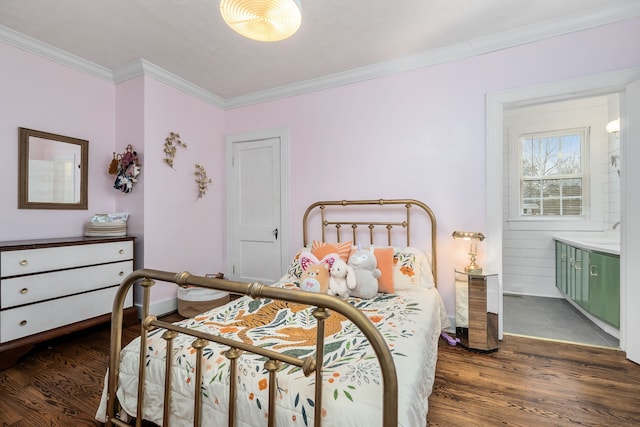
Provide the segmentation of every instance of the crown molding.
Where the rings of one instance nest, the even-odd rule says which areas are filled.
[[[426,67],[468,58],[550,38],[568,34],[633,18],[640,16],[640,2],[603,10],[596,10],[585,16],[552,19],[540,24],[532,25],[515,30],[475,39],[470,41],[428,51],[394,60],[376,64],[272,89],[256,92],[241,96],[226,99],[225,104],[226,109],[231,109],[350,84]]]
[[[122,67],[118,68],[113,71],[113,79],[116,84],[130,79],[135,77],[142,76],[150,77],[196,98],[224,109],[225,107],[225,100],[221,97],[194,84],[144,59],[140,59]]]
[[[111,70],[87,60],[33,38],[1,25],[0,26],[0,41],[17,48],[69,67],[75,70],[111,83],[113,83],[113,75]]]
[[[138,76],[149,76],[187,94],[223,109],[232,109],[337,87],[458,60],[505,49],[557,36],[564,35],[640,16],[640,1],[604,10],[594,10],[586,16],[553,19],[542,23],[437,49],[432,50],[390,61],[383,62],[288,85],[225,99],[143,59],[137,60],[127,65],[111,70],[8,28],[0,25],[0,41],[95,77],[113,83],[119,83]]]

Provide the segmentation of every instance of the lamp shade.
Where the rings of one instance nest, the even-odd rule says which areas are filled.
[[[261,41],[279,41],[294,35],[301,25],[301,7],[300,0],[222,0],[220,4],[221,15],[226,23],[236,32],[250,39]]]
[[[477,240],[482,241],[485,237],[482,233],[478,232],[455,231],[454,231],[451,236],[455,239],[473,240]]]

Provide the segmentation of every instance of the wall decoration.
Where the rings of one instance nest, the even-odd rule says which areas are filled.
[[[195,174],[197,177],[195,181],[198,183],[199,191],[198,199],[204,196],[208,187],[208,184],[213,182],[213,179],[208,178],[207,173],[204,167],[199,164],[195,164],[196,169]]]
[[[136,182],[141,170],[141,164],[137,152],[133,150],[132,144],[128,144],[123,154],[115,154],[109,166],[109,173],[117,175],[114,184],[114,188],[125,193],[130,193],[133,188],[133,184]]]
[[[170,132],[169,136],[165,140],[164,149],[165,157],[166,155],[165,161],[172,169],[173,167],[174,159],[176,154],[176,150],[177,146],[183,146],[186,150],[187,145],[180,140],[180,136],[178,133]]]

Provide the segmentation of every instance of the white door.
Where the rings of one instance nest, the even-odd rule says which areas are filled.
[[[284,223],[286,207],[283,203],[282,190],[283,186],[282,159],[283,142],[280,136],[257,139],[245,139],[241,137],[228,139],[228,150],[231,154],[228,165],[227,203],[228,257],[228,270],[233,280],[248,282],[258,281],[265,284],[270,284],[278,280],[283,274],[283,260],[286,256],[283,237],[288,235],[283,229],[288,228],[288,224]]]

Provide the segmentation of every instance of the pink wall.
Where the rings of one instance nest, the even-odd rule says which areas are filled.
[[[439,276],[443,295],[449,309],[453,309],[453,267],[465,264],[467,254],[449,237],[455,229],[485,231],[485,170],[486,118],[485,97],[488,93],[613,70],[640,66],[640,50],[636,47],[640,36],[640,19],[628,21],[475,57],[346,86],[237,109],[227,112],[227,133],[238,134],[288,126],[291,132],[291,184],[292,252],[301,246],[301,228],[296,226],[307,205],[316,200],[352,198],[417,198],[429,204],[438,218],[439,250]],[[324,184],[309,191],[308,179]],[[311,178],[307,172],[311,167],[317,172]]]
[[[0,240],[80,235],[85,220],[93,213],[123,210],[132,212],[132,231],[139,239],[145,267],[202,274],[224,270],[225,134],[249,133],[286,127],[290,128],[292,253],[301,245],[300,217],[308,204],[319,199],[412,197],[429,203],[438,217],[440,283],[448,308],[453,309],[452,269],[464,263],[466,257],[449,236],[454,229],[483,230],[485,226],[485,97],[487,93],[619,69],[640,66],[640,19],[636,19],[475,57],[346,86],[228,111],[223,111],[150,78],[137,78],[116,86],[0,43],[0,94],[0,143],[3,149],[5,185],[0,186]],[[17,128],[21,126],[90,140],[89,211],[33,211],[17,209]],[[112,188],[114,177],[106,173],[113,151],[120,151],[130,142],[142,156],[142,175],[132,194],[123,195]],[[174,171],[164,163],[163,141],[171,131],[179,132],[188,149],[178,148]],[[214,180],[204,198],[197,199],[194,163],[201,163]],[[324,183],[309,192],[308,180]],[[157,299],[173,297],[168,290]],[[306,171],[314,167],[317,173],[310,177]]]
[[[112,153],[114,137],[115,92],[113,84],[77,72],[66,67],[4,44],[0,44],[0,141],[3,162],[2,173],[5,178],[0,189],[0,241],[36,238],[76,236],[82,234],[85,221],[94,213],[114,211],[115,200],[111,192],[107,170]],[[18,127],[23,127],[89,140],[89,207],[87,211],[28,210],[17,210],[18,142]]]
[[[127,233],[136,237],[135,254],[135,268],[142,268],[144,264],[144,195],[146,172],[144,142],[144,78],[140,76],[121,83],[116,86],[116,135],[114,152],[123,154],[128,144],[132,144],[133,150],[137,153],[141,166],[141,172],[137,178],[137,183],[134,183],[132,192],[128,193],[112,190],[113,196],[116,200],[116,211],[129,213],[127,224]],[[115,176],[110,176],[114,182]]]
[[[225,189],[224,173],[225,169],[224,142],[224,112],[218,108],[196,99],[147,77],[144,82],[144,166],[145,170],[144,199],[144,243],[145,267],[170,271],[186,271],[200,275],[224,271]],[[173,170],[165,163],[164,144],[169,132],[177,132],[188,148],[177,147]],[[195,163],[202,165],[213,182],[209,185],[204,197],[198,199],[198,187],[195,174]],[[176,291],[174,286],[155,293],[154,300],[172,298]]]

